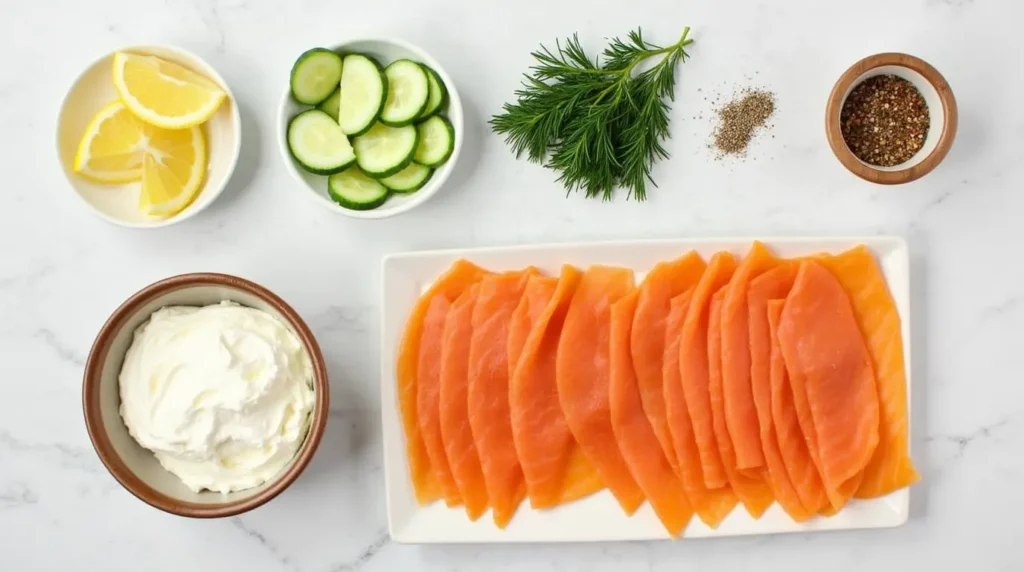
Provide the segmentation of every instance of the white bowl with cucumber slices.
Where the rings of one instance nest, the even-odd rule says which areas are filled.
[[[301,192],[327,208],[354,218],[377,219],[404,213],[427,201],[444,185],[459,155],[463,132],[462,104],[452,80],[436,61],[416,46],[394,39],[360,39],[329,47],[314,47],[299,55],[290,72],[289,83],[279,109],[279,146],[286,165],[302,186]]]

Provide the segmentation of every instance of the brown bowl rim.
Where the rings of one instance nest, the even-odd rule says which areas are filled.
[[[889,185],[907,183],[920,178],[934,169],[948,154],[957,130],[958,114],[956,100],[950,87],[939,71],[923,60],[908,54],[896,52],[888,52],[865,57],[854,64],[842,74],[832,89],[826,108],[826,131],[829,144],[839,161],[855,175],[870,182]],[[871,69],[890,65],[904,67],[919,73],[934,87],[939,97],[945,119],[943,129],[936,147],[919,163],[908,168],[892,171],[882,171],[859,161],[846,144],[841,132],[840,115],[846,92],[857,78]]]
[[[91,348],[85,367],[83,379],[83,408],[86,427],[91,441],[100,459],[112,476],[129,492],[144,502],[156,508],[175,515],[194,518],[217,518],[237,515],[254,509],[272,500],[294,482],[310,462],[318,447],[326,426],[329,408],[329,386],[326,366],[319,346],[309,328],[297,312],[280,297],[259,284],[233,275],[214,273],[190,273],[170,277],[151,284],[138,291],[119,306],[104,323]],[[263,490],[251,497],[223,503],[197,503],[176,499],[157,491],[136,475],[116,452],[103,424],[99,401],[99,386],[100,374],[114,336],[140,306],[158,296],[186,287],[208,285],[228,287],[252,294],[269,304],[283,316],[293,328],[310,355],[313,368],[315,399],[312,421],[303,444],[296,455],[296,460]]]

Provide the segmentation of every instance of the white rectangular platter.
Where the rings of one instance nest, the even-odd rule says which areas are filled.
[[[513,270],[532,265],[556,277],[562,264],[569,263],[581,268],[594,264],[616,265],[634,269],[638,283],[656,262],[672,259],[692,249],[707,258],[716,251],[728,250],[741,257],[750,248],[751,238],[647,240],[575,244],[559,244],[403,253],[385,257],[382,264],[382,358],[381,393],[384,460],[389,531],[393,540],[400,543],[551,542],[612,541],[665,539],[669,538],[648,504],[628,518],[607,490],[586,499],[546,511],[532,510],[526,501],[506,529],[497,529],[488,513],[472,523],[461,508],[447,508],[442,501],[420,507],[415,499],[407,466],[404,435],[396,389],[395,360],[406,320],[417,299],[456,259],[464,258],[493,271]],[[854,500],[837,515],[796,524],[776,503],[758,520],[752,519],[740,505],[714,530],[694,518],[682,536],[690,538],[830,530],[896,527],[906,522],[909,510],[909,492],[905,488],[880,499]],[[779,256],[790,257],[823,252],[837,253],[862,243],[877,256],[901,316],[909,399],[911,381],[909,256],[905,241],[895,237],[854,237],[846,238],[759,238]]]

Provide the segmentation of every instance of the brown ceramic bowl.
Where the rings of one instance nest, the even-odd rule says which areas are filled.
[[[83,406],[87,430],[100,459],[118,482],[139,499],[161,510],[186,517],[211,518],[231,516],[251,510],[271,500],[294,482],[313,457],[325,429],[329,404],[329,387],[325,364],[319,347],[307,325],[287,303],[264,287],[244,279],[228,275],[203,273],[178,275],[147,286],[124,302],[104,324],[91,349],[85,368],[83,388]],[[311,358],[315,400],[307,435],[292,461],[277,475],[260,486],[227,494],[207,491],[195,493],[162,467],[152,453],[138,445],[128,432],[119,413],[118,375],[135,330],[157,310],[168,305],[187,305],[200,306],[219,303],[228,300],[265,311],[278,318],[295,332]]]
[[[901,184],[916,180],[933,170],[947,155],[956,134],[958,117],[956,101],[948,83],[936,69],[919,58],[901,53],[883,53],[867,57],[854,64],[839,79],[831,91],[826,110],[826,130],[829,143],[838,160],[854,174],[868,181],[881,184]],[[844,102],[854,87],[870,77],[878,75],[896,75],[913,83],[925,99],[929,110],[930,126],[922,149],[906,162],[891,168],[872,165],[857,158],[848,147],[841,133],[840,116]]]

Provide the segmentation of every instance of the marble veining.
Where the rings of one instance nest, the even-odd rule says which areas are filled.
[[[4,180],[0,222],[0,569],[26,570],[334,572],[343,571],[664,572],[678,570],[801,571],[826,561],[830,570],[1024,569],[1017,507],[1024,505],[1024,383],[1020,332],[1024,330],[1024,267],[1019,262],[1024,236],[1024,108],[1019,105],[1024,79],[1018,28],[1024,5],[1012,0],[865,0],[840,5],[813,1],[726,0],[715,2],[577,0],[495,3],[454,0],[371,2],[236,0],[56,0],[52,2],[11,2],[0,21],[0,169]],[[378,370],[381,255],[406,250],[570,241],[689,236],[878,234],[905,235],[911,247],[913,334],[912,452],[925,480],[912,491],[910,522],[899,529],[670,542],[516,546],[402,546],[389,541],[385,512]],[[200,270],[244,275],[277,292],[306,318],[328,358],[333,400],[322,446],[303,476],[279,498],[248,514],[223,520],[195,521],[165,515],[127,494],[103,468],[86,437],[81,411],[81,373],[93,338],[105,319],[132,291],[166,276]],[[278,157],[276,111],[294,57],[311,46],[374,33],[417,42],[445,65],[464,98],[467,141],[449,186],[420,210],[386,221],[353,221],[325,211],[304,198]],[[71,80],[93,59],[122,45],[176,44],[203,55],[230,83],[241,111],[245,141],[237,171],[226,193],[203,215],[168,229],[141,232],[115,228],[91,215],[68,190],[53,150],[56,111]],[[510,98],[537,45],[577,32],[589,52],[638,25],[652,41],[669,42],[688,24],[697,43],[680,72],[668,149],[673,159],[657,164],[647,204],[567,198],[548,170],[515,159],[485,123]],[[897,188],[874,187],[849,175],[833,157],[825,141],[822,114],[830,86],[848,65],[867,54],[896,50],[915,54],[935,65],[951,85],[961,110],[958,137],[944,164],[921,181]],[[771,135],[755,139],[746,160],[715,160],[708,149],[715,96],[750,84],[772,89],[779,103]]]

